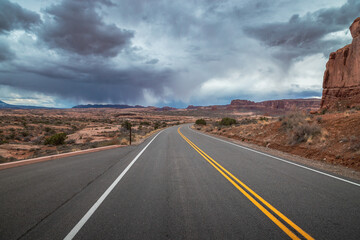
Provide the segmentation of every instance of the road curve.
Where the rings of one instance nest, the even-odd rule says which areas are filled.
[[[192,130],[186,124],[179,127],[171,127],[150,138],[140,145],[75,156],[8,169],[0,171],[0,239],[81,239],[360,239],[360,191],[359,182],[348,182],[252,151],[204,135]]]

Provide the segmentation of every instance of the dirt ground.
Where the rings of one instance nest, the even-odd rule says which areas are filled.
[[[129,131],[122,126],[126,120],[132,123],[132,141],[136,143],[147,137],[155,131],[164,127],[193,122],[200,118],[206,119],[207,125],[194,125],[199,130],[237,140],[243,143],[255,144],[266,148],[280,151],[320,162],[341,166],[360,171],[360,111],[353,109],[343,112],[320,114],[311,114],[303,112],[291,112],[279,117],[250,114],[237,114],[225,112],[219,112],[214,115],[205,110],[192,115],[193,111],[183,111],[182,116],[176,114],[172,111],[158,111],[151,109],[53,109],[11,110],[1,109],[0,114],[0,162],[6,162],[86,149],[112,145],[129,145]],[[66,133],[65,143],[58,145],[45,144],[47,139],[59,133]],[[221,119],[227,115],[237,120],[236,124],[228,126],[220,124]]]
[[[123,125],[124,121],[129,121],[132,125],[132,142],[135,143],[140,141],[158,129],[187,122],[194,122],[193,118],[188,116],[186,117],[167,116],[161,115],[157,112],[150,109],[38,109],[22,110],[0,109],[0,162],[7,162],[55,154],[111,145],[129,145],[129,132]],[[56,145],[46,144],[46,140],[59,133],[66,133],[65,143]]]
[[[195,125],[196,129],[209,133],[223,136],[229,138],[235,139],[245,143],[251,143],[268,148],[319,161],[347,167],[360,172],[360,111],[352,109],[345,112],[320,114],[290,113],[282,117],[273,117],[255,116],[237,119],[238,123],[230,126],[224,126],[219,123],[219,119],[215,120],[207,119],[207,126]]]

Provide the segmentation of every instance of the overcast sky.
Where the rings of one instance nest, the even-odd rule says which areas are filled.
[[[360,0],[273,0],[185,0],[11,0],[0,0],[0,100],[13,104],[70,107],[77,104],[98,103],[113,103],[184,107],[190,104],[196,105],[227,104],[232,99],[247,99],[255,101],[289,98],[321,97],[323,74],[329,53],[351,42],[352,38],[348,29],[355,18],[360,16]]]

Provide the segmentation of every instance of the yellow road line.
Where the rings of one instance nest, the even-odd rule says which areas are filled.
[[[313,240],[313,238],[294,223],[289,219],[270,204],[262,198],[247,186],[213,159],[209,156],[192,142],[182,134],[179,126],[178,132],[185,141],[191,146],[207,161],[218,171],[230,182],[242,193],[256,206],[268,217],[280,228],[292,239],[299,239],[295,234],[282,223],[272,214],[266,209],[257,201],[242,188],[244,188],[271,210],[292,227],[308,240]],[[232,178],[242,186],[241,187],[231,179]]]

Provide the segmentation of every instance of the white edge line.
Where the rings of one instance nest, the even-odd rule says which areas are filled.
[[[65,240],[70,240],[74,238],[75,236],[93,214],[106,198],[131,167],[147,148],[152,142],[163,130],[162,130],[146,145],[123,171],[116,179],[108,188],[96,202],[81,219],[68,234],[64,239]]]
[[[210,138],[233,145],[237,147],[245,149],[271,158],[284,162],[312,171],[329,177],[345,182],[352,184],[356,186],[360,187],[360,184],[338,177],[334,176],[330,174],[325,173],[302,165],[294,163],[290,161],[285,160],[281,158],[276,157],[253,149],[246,147],[227,141],[221,139],[202,133],[201,133],[190,128],[190,126],[189,125],[189,129],[194,132],[198,134],[206,136]]]

